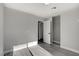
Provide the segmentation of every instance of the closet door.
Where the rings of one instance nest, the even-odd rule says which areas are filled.
[[[50,30],[50,20],[46,20],[48,21],[44,21],[44,28],[43,26],[44,30],[44,34],[43,32],[44,36],[43,34],[44,38],[44,42],[50,44],[51,44],[51,40],[50,35],[51,37]]]

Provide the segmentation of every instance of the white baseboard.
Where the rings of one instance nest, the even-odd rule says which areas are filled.
[[[27,43],[19,45],[13,47],[13,51],[17,51],[17,50],[20,50],[28,47],[30,47],[35,45],[37,45],[37,41],[30,42],[27,44]],[[28,46],[27,46],[28,45]]]
[[[27,44],[26,43],[24,44],[17,45],[13,47],[13,51],[21,50],[22,49],[27,48]]]
[[[23,44],[22,44],[14,46],[13,49],[12,49],[5,51],[4,50],[4,54],[5,54],[11,51],[15,51],[20,50],[26,48],[27,48],[27,43]],[[28,47],[30,47],[38,44],[38,42],[36,41],[32,41],[34,42],[29,42],[28,45]]]
[[[28,45],[28,47],[34,46],[38,44],[38,42],[36,41],[32,41],[34,42],[29,42]]]
[[[61,43],[57,41],[53,41],[55,42],[59,44]]]
[[[64,46],[62,46],[60,47],[71,51],[79,54],[79,50],[72,49]]]

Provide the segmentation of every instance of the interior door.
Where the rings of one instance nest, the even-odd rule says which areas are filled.
[[[51,42],[50,38],[51,40],[50,35],[51,37],[50,33],[51,35],[50,30],[50,20],[46,20],[48,21],[44,21],[44,28],[43,26],[44,30],[44,34],[43,32],[44,36],[43,34],[44,38],[44,42],[50,44],[51,44]]]

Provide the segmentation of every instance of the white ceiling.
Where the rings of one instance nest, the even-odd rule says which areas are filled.
[[[16,9],[22,11],[27,12],[31,14],[36,15],[41,17],[48,18],[48,17],[60,14],[62,12],[64,12],[68,10],[79,6],[79,4],[77,3],[51,3],[48,5],[43,4],[45,3],[6,3],[5,5],[6,7]],[[52,7],[56,7],[56,9],[51,9]]]

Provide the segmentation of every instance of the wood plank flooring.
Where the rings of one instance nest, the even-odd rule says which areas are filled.
[[[46,50],[42,48],[38,45],[30,47],[29,48],[30,50],[34,56],[51,56],[53,55]]]
[[[79,54],[65,49],[59,47],[58,45],[54,44],[50,45],[46,43],[42,43],[38,45],[40,45],[40,46],[49,52],[54,56],[79,56]]]
[[[79,56],[79,54],[76,53],[65,49],[61,48],[57,45],[56,44],[50,45],[46,43],[40,43],[39,46],[34,46],[29,48],[33,55],[36,56]],[[4,55],[7,56],[32,56],[27,48],[26,48],[16,51],[10,52]]]

